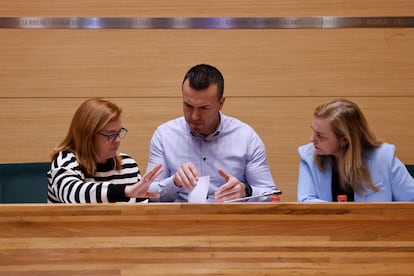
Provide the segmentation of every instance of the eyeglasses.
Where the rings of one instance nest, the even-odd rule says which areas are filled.
[[[97,133],[106,137],[107,137],[108,141],[112,143],[112,142],[116,141],[116,140],[119,136],[121,139],[125,137],[128,131],[126,128],[122,127],[119,131],[110,133],[106,133],[101,131]]]

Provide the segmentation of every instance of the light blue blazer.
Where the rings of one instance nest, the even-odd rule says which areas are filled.
[[[414,180],[409,173],[405,166],[395,155],[395,146],[384,142],[380,147],[369,151],[365,153],[365,160],[370,171],[372,180],[376,186],[382,189],[377,192],[367,189],[363,195],[354,194],[354,200],[360,202],[377,202],[400,201],[414,201]],[[327,172],[322,172],[314,161],[314,154],[315,150],[313,144],[309,144],[298,147],[298,151],[300,158],[299,175],[298,179],[297,200],[300,202],[333,202],[331,185],[332,179],[332,168],[329,162],[325,165]]]

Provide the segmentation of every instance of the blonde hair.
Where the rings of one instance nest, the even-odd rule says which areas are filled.
[[[314,117],[319,118],[328,119],[332,130],[338,139],[346,138],[349,143],[342,147],[342,153],[337,160],[337,168],[341,185],[344,188],[346,184],[349,184],[355,192],[362,195],[364,190],[369,189],[375,191],[380,189],[373,184],[370,172],[364,159],[364,154],[367,150],[379,147],[383,143],[376,139],[374,134],[369,128],[368,122],[359,107],[354,103],[345,99],[336,99],[332,101],[321,105],[316,108],[314,113]],[[318,166],[321,170],[325,170],[323,164],[326,159],[331,157],[315,154],[315,159]]]
[[[93,176],[96,171],[97,157],[93,141],[96,134],[105,127],[109,123],[121,117],[122,109],[113,103],[100,98],[93,98],[87,100],[79,106],[73,117],[67,134],[63,141],[51,152],[52,161],[56,158],[61,151],[69,151],[74,153],[80,166],[85,170],[86,174]],[[119,155],[115,155],[115,169],[120,170],[121,168],[121,159]]]

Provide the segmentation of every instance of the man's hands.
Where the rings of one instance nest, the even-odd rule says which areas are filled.
[[[150,185],[155,179],[163,170],[161,164],[156,165],[153,169],[149,171],[143,176],[139,182],[132,185],[129,185],[125,187],[125,196],[131,198],[158,198],[159,194],[158,193],[148,192],[149,187]]]
[[[245,184],[241,182],[235,177],[227,173],[221,169],[218,169],[218,173],[224,178],[225,182],[219,189],[215,194],[216,201],[221,202],[241,198],[246,196]],[[194,188],[197,183],[198,179],[198,173],[196,167],[192,162],[182,164],[178,170],[175,174],[173,178],[174,184],[178,187],[182,187],[190,191]]]

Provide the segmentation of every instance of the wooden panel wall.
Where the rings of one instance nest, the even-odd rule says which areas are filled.
[[[284,193],[282,201],[295,201],[298,164],[297,147],[307,142],[310,135],[310,124],[314,107],[335,97],[347,97],[361,105],[379,138],[395,144],[398,156],[404,163],[414,163],[413,131],[414,81],[414,28],[375,28],[371,29],[345,29],[203,30],[198,29],[173,30],[135,29],[131,30],[29,29],[0,29],[0,124],[2,128],[0,156],[0,163],[48,161],[50,151],[65,135],[71,118],[77,106],[87,98],[98,96],[113,100],[124,108],[124,125],[129,128],[128,138],[123,141],[122,150],[132,155],[144,171],[147,163],[149,141],[156,126],[167,120],[181,115],[181,81],[186,71],[197,63],[209,63],[218,67],[225,76],[225,94],[227,98],[223,111],[249,123],[259,132],[267,147],[272,172],[277,183]],[[0,17],[14,16],[111,17],[246,17],[283,16],[406,16],[414,14],[414,1],[327,1],[309,1],[305,0],[287,1],[188,1],[95,1],[10,1],[0,0]]]
[[[230,275],[384,275],[412,275],[414,251],[414,210],[411,203],[377,204],[353,203],[301,204],[290,203],[248,204],[168,204],[131,204],[47,205],[3,205],[0,209],[0,275],[34,276],[55,275],[65,276],[74,275]]]

